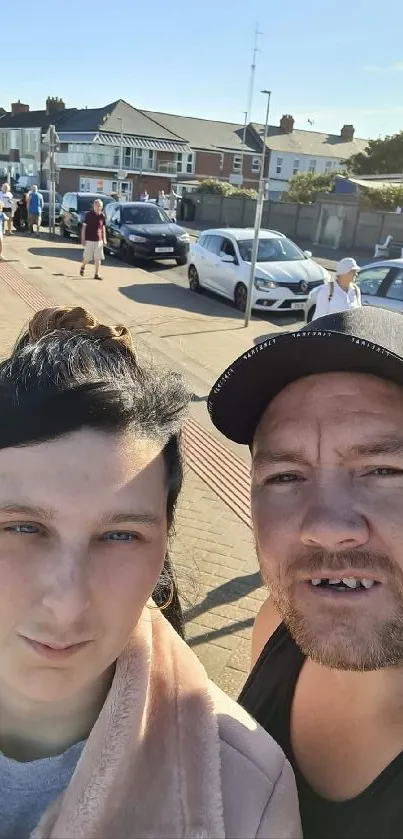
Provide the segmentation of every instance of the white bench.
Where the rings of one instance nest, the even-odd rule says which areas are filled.
[[[383,244],[379,243],[375,245],[374,257],[375,259],[385,257],[392,257],[392,253],[396,251],[396,258],[403,258],[403,242],[396,241],[392,235],[388,235],[384,243]]]

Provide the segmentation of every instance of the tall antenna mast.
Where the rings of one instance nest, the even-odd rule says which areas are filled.
[[[258,45],[259,41],[259,37],[263,34],[259,30],[259,23],[256,24],[253,50],[249,85],[247,104],[247,114],[248,122],[250,121],[253,101],[254,88],[257,56],[257,53],[260,52]]]
[[[257,54],[260,51],[258,46],[259,38],[263,33],[259,31],[259,23],[257,22],[254,35],[254,42],[252,54],[252,59],[249,84],[247,103],[247,109],[245,112],[245,119],[243,135],[242,164],[241,171],[242,179],[243,181],[244,156],[246,141],[246,137],[247,127],[250,121],[253,101]]]

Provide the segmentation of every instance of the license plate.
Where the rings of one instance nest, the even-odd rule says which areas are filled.
[[[291,302],[290,308],[293,310],[299,310],[303,309],[303,306],[298,302]]]
[[[174,252],[174,248],[172,247],[156,247],[155,249],[155,253],[170,253]]]

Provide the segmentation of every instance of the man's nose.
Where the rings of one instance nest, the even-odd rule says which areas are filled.
[[[368,542],[369,536],[369,529],[365,517],[355,509],[349,498],[340,493],[332,492],[328,489],[321,492],[317,492],[311,500],[306,510],[301,527],[300,536],[302,543],[309,547],[320,547],[329,551],[344,550],[362,546]]]

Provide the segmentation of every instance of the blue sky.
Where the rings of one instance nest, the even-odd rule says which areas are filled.
[[[344,123],[354,123],[357,137],[376,137],[403,129],[403,4],[398,0],[386,0],[381,4],[372,0],[339,0],[335,4],[320,0],[287,0],[283,3],[264,0],[203,0],[202,4],[183,0],[156,0],[149,2],[99,0],[59,2],[20,0],[17,24],[13,3],[2,7],[2,28],[13,41],[13,33],[25,32],[27,71],[21,62],[22,48],[13,49],[15,61],[12,72],[3,73],[1,105],[7,108],[18,98],[36,108],[42,107],[47,95],[61,96],[68,106],[100,106],[121,97],[138,107],[243,123],[246,106],[254,27],[259,20],[260,36],[252,116],[257,121],[264,121],[265,101],[259,90],[272,89],[271,123],[275,124],[284,112],[294,114],[297,128],[309,128],[308,119],[314,120],[314,130],[338,132]]]

